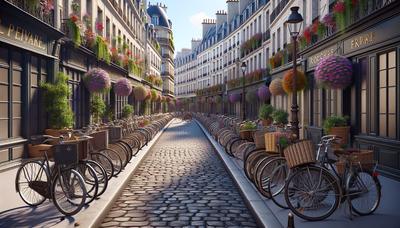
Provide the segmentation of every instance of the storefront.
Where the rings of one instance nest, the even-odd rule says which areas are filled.
[[[313,78],[315,68],[320,60],[331,55],[341,55],[351,60],[353,64],[353,82],[351,86],[343,90],[332,90],[320,88],[312,83],[304,96],[310,108],[304,111],[308,121],[304,123],[307,137],[318,141],[323,132],[322,123],[325,118],[331,115],[341,115],[350,117],[352,140],[353,146],[364,148],[373,149],[381,171],[386,175],[396,178],[400,178],[400,131],[400,51],[400,32],[398,28],[400,23],[400,5],[397,1],[390,7],[383,8],[351,26],[343,35],[337,34],[323,42],[316,47],[306,50],[302,53],[308,77]]]
[[[56,68],[57,58],[59,47],[57,41],[64,35],[49,25],[27,14],[11,4],[5,1],[0,1],[0,130],[0,163],[24,157],[25,145],[31,135],[39,134],[46,128],[46,115],[42,103],[41,95],[38,88],[40,83],[50,80]]]

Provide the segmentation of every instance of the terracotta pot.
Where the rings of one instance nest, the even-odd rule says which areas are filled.
[[[272,119],[271,118],[264,120],[263,118],[262,123],[263,126],[268,126],[272,124]]]
[[[350,126],[345,126],[347,127],[335,127],[331,128],[328,134],[333,135],[334,135],[338,136],[342,138],[340,143],[338,145],[339,147],[344,146],[349,144],[350,130]]]

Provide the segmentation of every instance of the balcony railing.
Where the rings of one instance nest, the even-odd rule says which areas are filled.
[[[36,5],[32,5],[31,1],[21,0],[5,0],[12,4],[36,18],[49,25],[53,27],[55,26],[54,21],[54,9],[48,10],[48,11],[44,9],[42,5],[38,4]]]

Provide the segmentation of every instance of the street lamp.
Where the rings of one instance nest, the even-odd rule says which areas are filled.
[[[288,27],[290,35],[291,35],[293,44],[293,69],[292,92],[291,121],[291,129],[296,138],[299,139],[299,125],[298,114],[299,108],[297,102],[297,91],[296,80],[297,74],[296,76],[297,60],[297,39],[299,35],[301,28],[303,20],[302,16],[298,11],[300,7],[290,7],[291,13],[289,16],[287,21],[285,22]]]
[[[243,112],[242,116],[242,120],[245,121],[246,119],[246,110],[245,93],[245,74],[247,67],[247,66],[246,62],[242,62],[241,66],[242,74],[242,78],[243,76],[242,81],[243,81],[242,84],[242,114]]]

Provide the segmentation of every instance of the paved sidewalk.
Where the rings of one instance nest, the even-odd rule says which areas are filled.
[[[233,226],[240,227],[256,227],[255,220],[244,203],[237,189],[216,153],[211,145],[195,122],[185,122],[175,121],[164,133],[135,173],[128,185],[124,190],[112,209],[103,221],[102,227],[114,227],[163,226],[206,226],[210,227],[214,226],[225,227]]]

